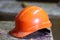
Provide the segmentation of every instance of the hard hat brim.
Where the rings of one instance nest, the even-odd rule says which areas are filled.
[[[12,30],[8,33],[11,35],[17,38],[22,38],[38,30],[45,28],[49,28],[53,25],[49,22],[47,25],[45,22],[45,25],[42,25],[47,27],[41,27],[36,29],[36,30],[29,32],[22,32],[14,30]]]
[[[16,38],[22,38],[34,32],[14,32],[14,30],[13,31],[11,31],[9,33],[12,36],[16,37]],[[35,31],[34,31],[35,32]]]

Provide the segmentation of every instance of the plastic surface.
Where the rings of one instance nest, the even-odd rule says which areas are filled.
[[[19,37],[17,38],[21,37],[24,37],[38,30],[45,28],[50,28],[51,27],[51,23],[46,12],[45,11],[45,10],[37,6],[30,6],[25,8],[16,16],[15,23],[16,27],[12,30],[9,32],[9,33],[15,37]]]

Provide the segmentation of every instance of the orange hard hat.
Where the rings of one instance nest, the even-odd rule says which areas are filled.
[[[38,30],[45,28],[50,28],[52,24],[51,23],[46,12],[45,11],[45,10],[37,6],[30,6],[25,8],[16,16],[15,23],[16,27],[11,31],[9,32],[12,36],[17,37],[24,37]]]

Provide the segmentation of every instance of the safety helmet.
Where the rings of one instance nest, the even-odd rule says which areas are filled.
[[[47,14],[45,10],[37,6],[29,6],[25,8],[20,12],[19,13],[16,17],[15,21],[15,25],[16,27],[8,33],[15,37],[20,38],[20,37],[24,37],[38,30],[45,28],[50,28],[52,25]]]

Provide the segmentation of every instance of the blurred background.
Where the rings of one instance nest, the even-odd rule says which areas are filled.
[[[60,28],[60,0],[0,0],[0,24],[2,24],[1,21],[14,21],[15,17],[17,15],[19,11],[21,11],[23,8],[27,6],[30,6],[30,5],[40,6],[42,8],[45,9],[49,16],[49,17],[52,22],[52,24],[53,24],[52,31],[53,33],[54,40],[59,40],[60,39],[60,29],[59,28]],[[3,25],[2,26],[3,26]]]

